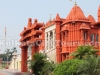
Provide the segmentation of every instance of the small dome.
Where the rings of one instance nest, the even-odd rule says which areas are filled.
[[[61,30],[61,31],[65,31],[69,30],[68,27],[68,25],[64,25]]]
[[[91,28],[87,25],[88,24],[82,23],[82,26],[81,24],[80,29],[84,29],[82,30],[86,29],[84,30],[88,29],[87,30]]]
[[[96,22],[92,15],[90,15],[86,18],[90,21],[92,22],[90,23],[95,23]]]
[[[53,21],[49,21],[46,23],[46,27],[50,26],[50,25],[52,22]]]
[[[86,17],[85,17],[83,12],[79,6],[75,5],[70,12],[66,19],[67,20],[87,20]]]

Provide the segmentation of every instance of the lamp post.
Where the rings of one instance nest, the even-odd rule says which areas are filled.
[[[15,60],[17,55],[15,51],[12,55],[13,55],[14,64],[14,68],[13,71],[14,73],[15,67]]]

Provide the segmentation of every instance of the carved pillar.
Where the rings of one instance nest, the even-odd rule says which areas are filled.
[[[50,40],[50,50],[52,48],[53,50],[53,30],[51,31]]]
[[[88,33],[88,42],[90,42],[90,32],[88,31],[87,35]]]
[[[48,44],[48,51],[50,48],[50,32],[48,32],[48,42],[47,40]]]
[[[56,45],[56,49],[57,61],[59,64],[62,60],[61,55],[61,50],[62,52],[61,47],[60,39],[61,41],[60,29],[60,22],[57,22],[56,25],[56,42],[57,40]]]
[[[56,26],[56,41],[57,39],[56,46],[56,53],[57,61],[59,64],[62,60],[61,55],[62,50],[61,49],[61,42],[60,44],[61,37],[61,33],[60,35],[61,29],[61,25],[62,21],[59,16],[59,15],[58,13],[55,20]]]
[[[84,33],[82,29],[81,32],[81,45],[84,45]]]
[[[68,37],[68,33],[69,32],[65,31],[65,36],[66,48],[66,52],[67,50],[67,45]]]
[[[45,53],[48,48],[47,45],[47,33],[45,33]]]
[[[21,47],[21,72],[27,72],[27,50],[28,48],[27,47],[23,47],[22,49]]]
[[[40,50],[44,50],[45,48],[45,26],[43,25],[42,29],[41,27],[42,33],[42,39],[43,39],[41,43],[42,49]]]
[[[64,41],[64,32],[61,32],[61,42],[63,43]],[[64,55],[62,52],[61,57],[62,55],[62,61],[64,61]],[[62,47],[61,48],[63,53],[63,45],[62,43]]]
[[[64,40],[64,32],[61,33],[61,39],[63,43]]]

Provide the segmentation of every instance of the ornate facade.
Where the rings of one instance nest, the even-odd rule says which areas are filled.
[[[24,29],[20,34],[21,38],[20,40],[21,44],[20,46],[22,54],[21,69],[22,73],[23,72],[27,71],[27,67],[25,63],[27,60],[27,49],[30,45],[31,47],[32,55],[37,52],[45,51],[43,52],[47,53],[48,57],[55,62],[57,62],[59,63],[65,60],[71,58],[67,56],[74,51],[80,45],[91,45],[97,49],[100,49],[100,5],[99,7],[97,17],[98,15],[98,21],[96,22],[92,15],[90,15],[87,17],[86,18],[83,12],[79,6],[75,5],[71,10],[67,17],[65,18],[60,18],[59,14],[57,14],[54,20],[52,20],[48,21],[45,25],[44,23],[39,23],[35,18],[34,23],[32,23],[32,19],[30,17],[28,21],[28,26],[26,27],[24,27]]]

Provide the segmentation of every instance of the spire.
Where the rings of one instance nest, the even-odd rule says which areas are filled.
[[[56,19],[56,20],[60,20],[60,17],[58,13],[57,12]]]
[[[98,22],[100,22],[100,7],[99,5],[98,12]]]
[[[52,14],[50,14],[50,20],[48,21],[52,21],[51,18]]]
[[[98,9],[100,12],[100,5]]]

